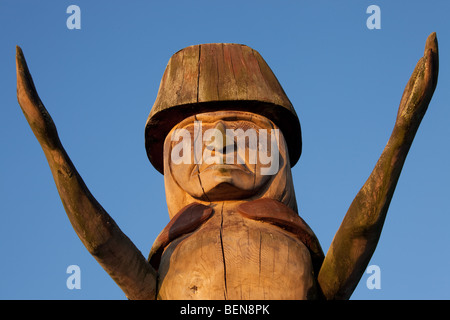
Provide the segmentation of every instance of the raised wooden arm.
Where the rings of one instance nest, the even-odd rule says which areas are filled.
[[[89,191],[63,147],[61,143],[54,123],[39,97],[29,71],[21,47],[16,47],[17,95],[19,104],[30,126],[41,146],[47,159],[65,210],[75,231],[87,249],[110,275],[121,288],[129,299],[155,299],[156,273],[140,252],[130,240],[120,229],[114,221],[96,200]]]
[[[370,176],[356,196],[333,240],[320,270],[318,280],[326,299],[348,299],[352,294],[367,266],[378,242],[391,199],[393,194],[408,152],[436,87],[438,75],[438,48],[436,34],[433,33],[427,38],[424,55],[418,62],[402,96],[394,129],[387,144]]]

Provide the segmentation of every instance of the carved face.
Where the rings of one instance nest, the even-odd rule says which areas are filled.
[[[280,143],[281,132],[271,121],[264,117],[252,113],[233,111],[224,111],[199,114],[188,118],[177,125],[167,136],[165,146],[165,155],[166,161],[165,176],[169,173],[178,186],[194,198],[207,201],[237,200],[251,197],[256,194],[271,181],[285,163],[287,155],[284,143]]]

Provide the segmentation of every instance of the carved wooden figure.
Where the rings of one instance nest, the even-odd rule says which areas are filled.
[[[156,100],[149,116],[145,130],[147,154],[154,167],[164,175],[168,209],[171,220],[154,242],[149,257],[145,258],[91,194],[62,146],[52,119],[39,98],[21,50],[17,46],[17,94],[19,103],[46,156],[65,209],[74,229],[88,250],[121,288],[129,299],[348,299],[359,281],[376,247],[390,202],[406,156],[436,87],[438,72],[438,50],[436,36],[433,32],[426,41],[424,56],[419,60],[403,94],[392,134],[372,173],[353,201],[325,257],[316,237],[305,221],[298,215],[291,170],[301,155],[301,135],[300,124],[293,107],[273,73],[258,52],[244,45],[230,44],[207,44],[188,47],[173,55],[164,73]]]

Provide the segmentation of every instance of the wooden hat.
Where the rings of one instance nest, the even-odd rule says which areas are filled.
[[[290,101],[270,68],[258,52],[247,46],[239,44],[230,44],[214,43],[191,46],[179,51],[172,56],[169,61],[162,78],[156,100],[147,121],[145,131],[145,146],[150,161],[159,172],[163,173],[163,147],[166,136],[174,126],[187,117],[200,113],[225,110],[246,111],[265,116],[272,121],[281,129],[288,146],[291,168],[295,165],[300,156],[302,145],[300,124],[296,113]]]

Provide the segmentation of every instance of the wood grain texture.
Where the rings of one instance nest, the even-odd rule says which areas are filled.
[[[158,292],[157,299],[299,299],[314,299],[318,297],[318,292],[310,253],[307,247],[290,233],[282,229],[261,221],[250,220],[233,210],[228,210],[221,207],[216,207],[214,216],[210,219],[199,229],[172,242],[163,253],[159,269]]]

